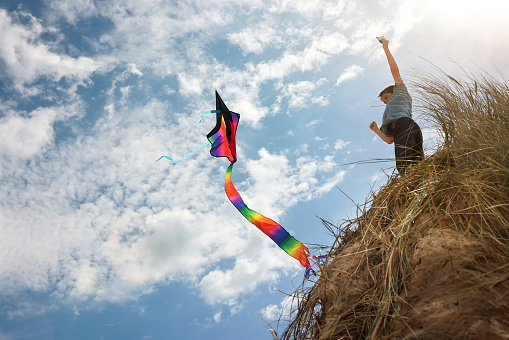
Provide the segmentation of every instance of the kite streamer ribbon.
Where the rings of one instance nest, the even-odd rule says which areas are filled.
[[[204,112],[202,116],[202,117],[199,122],[201,123],[201,122],[206,115],[210,113],[220,113],[220,111],[218,110],[211,110]]]
[[[231,181],[231,174],[234,163],[232,161],[226,172],[225,189],[227,196],[232,203],[244,217],[269,237],[282,249],[288,254],[298,260],[302,266],[307,267],[306,276],[308,276],[311,266],[308,259],[309,255],[309,251],[307,247],[293,237],[280,225],[276,222],[266,217],[247,207]]]
[[[156,162],[163,158],[165,158],[171,161],[175,165],[183,161],[195,153],[200,150],[204,147],[209,144],[209,142],[205,142],[205,143],[198,147],[194,150],[185,156],[180,160],[176,162],[174,162],[173,158],[172,158],[168,156],[161,156]],[[211,110],[204,112],[201,119],[200,118],[200,123],[207,114],[212,113],[218,113],[221,111],[215,110]]]
[[[206,142],[200,146],[185,156],[180,160],[176,162],[174,162],[173,158],[171,158],[168,156],[161,156],[156,162],[163,158],[165,158],[173,162],[174,166],[175,165],[183,161],[198,151],[210,143],[208,142]]]

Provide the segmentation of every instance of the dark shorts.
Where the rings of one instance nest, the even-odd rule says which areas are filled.
[[[404,173],[407,168],[419,162],[424,158],[422,133],[420,127],[410,118],[405,117],[397,120],[394,127],[394,139],[395,147],[396,167],[399,173]]]

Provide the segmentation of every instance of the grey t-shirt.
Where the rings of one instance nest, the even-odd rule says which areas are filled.
[[[412,100],[410,94],[409,94],[405,84],[403,82],[393,88],[394,90],[390,100],[387,104],[383,116],[382,125],[380,129],[385,136],[394,138],[392,122],[400,118],[407,117],[412,118]]]

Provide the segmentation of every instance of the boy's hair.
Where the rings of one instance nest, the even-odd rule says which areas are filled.
[[[389,85],[378,94],[377,98],[381,98],[383,94],[388,93],[394,94],[393,93],[395,85]]]

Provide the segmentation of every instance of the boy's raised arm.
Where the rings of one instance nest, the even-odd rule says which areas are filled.
[[[383,46],[384,51],[388,60],[389,66],[395,82],[395,85],[399,85],[402,81],[402,79],[400,75],[399,69],[395,60],[390,51],[388,46],[389,42],[388,40],[382,37],[383,38],[379,39]]]

